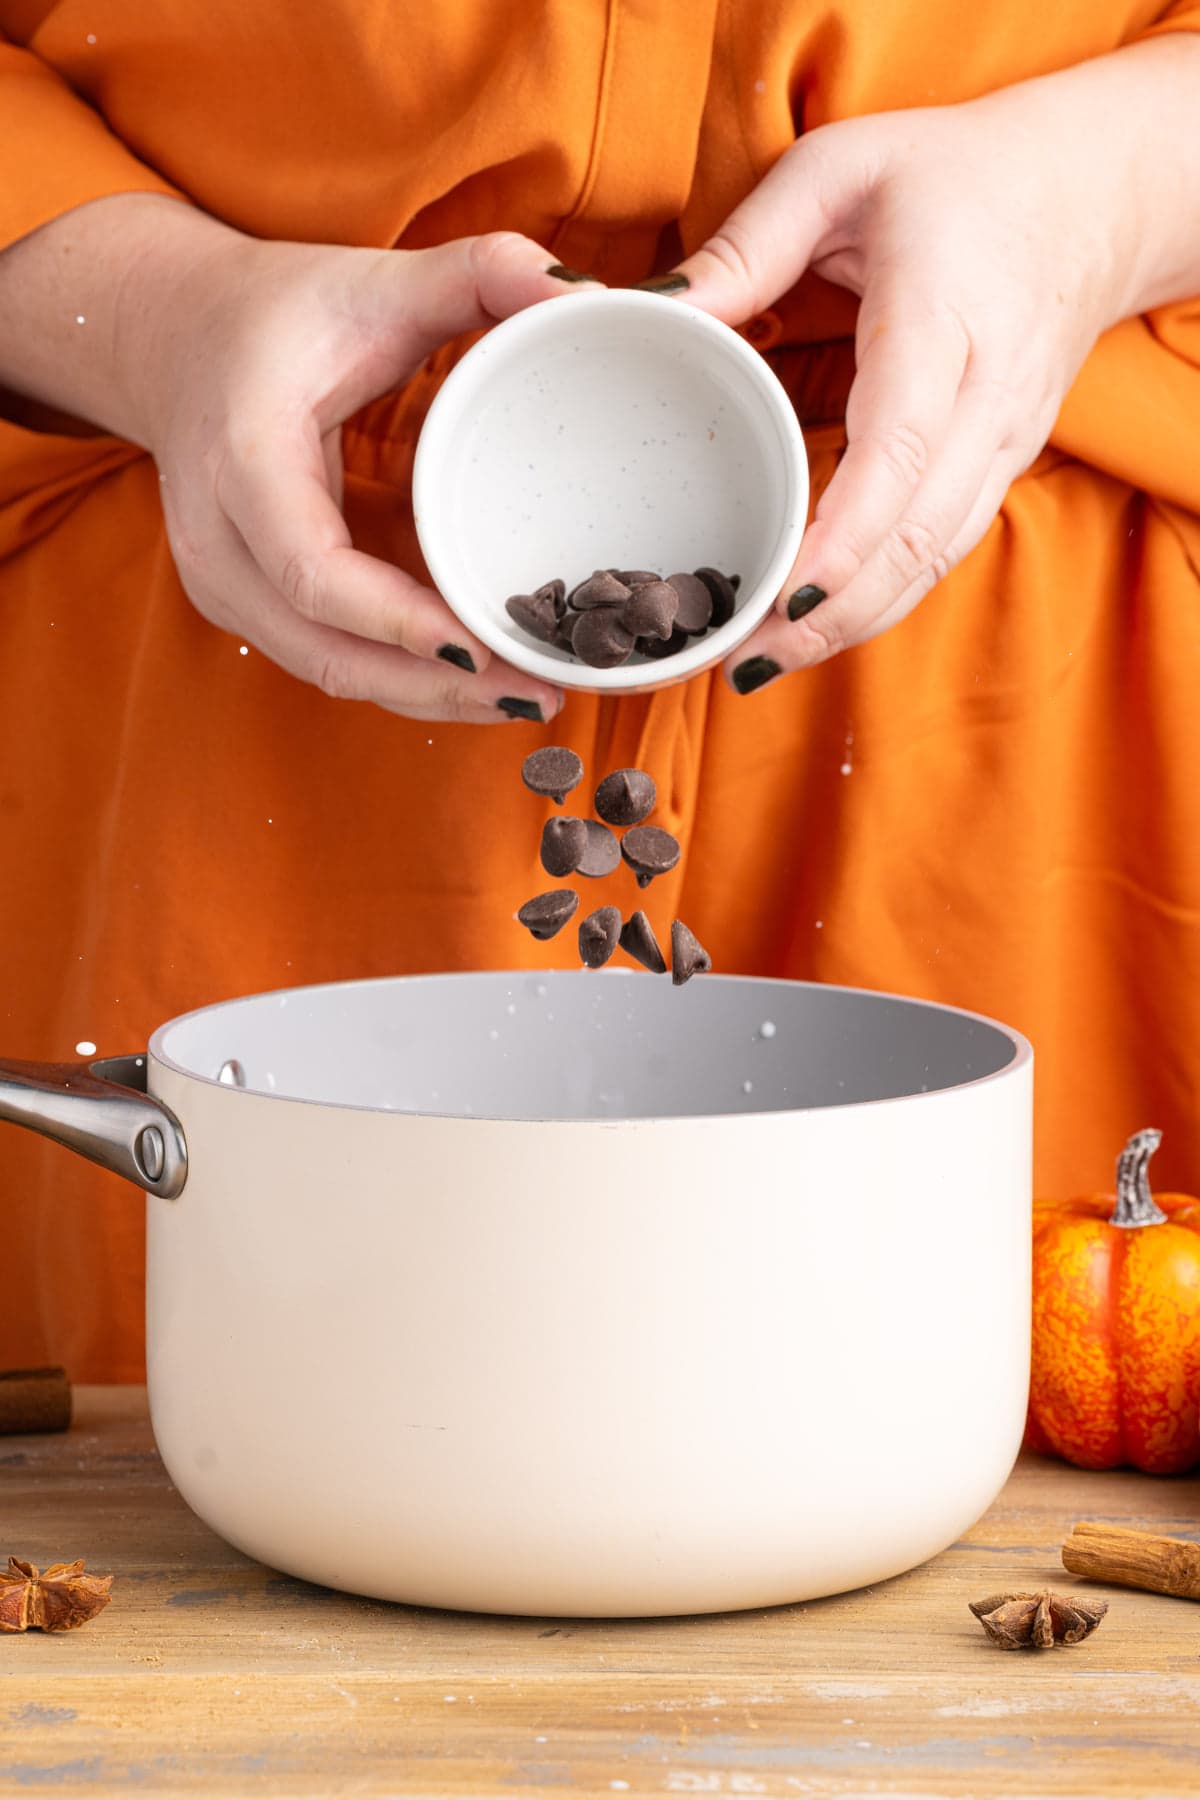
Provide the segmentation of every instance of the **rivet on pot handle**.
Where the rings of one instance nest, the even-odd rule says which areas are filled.
[[[172,1111],[146,1093],[146,1056],[130,1055],[69,1064],[25,1062],[0,1059],[0,1118],[31,1128],[132,1181],[158,1197],[174,1199],[182,1192],[187,1176],[187,1148],[182,1128]]]

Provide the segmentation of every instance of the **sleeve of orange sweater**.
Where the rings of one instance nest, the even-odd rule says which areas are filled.
[[[0,14],[0,250],[51,220],[91,200],[120,192],[151,192],[178,196],[178,190],[138,159],[114,136],[98,113],[46,62],[5,35]]]

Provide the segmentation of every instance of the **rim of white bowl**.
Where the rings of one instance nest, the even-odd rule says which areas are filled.
[[[516,669],[560,687],[580,691],[637,692],[673,685],[721,662],[767,617],[797,554],[806,527],[809,486],[808,458],[800,423],[788,394],[762,356],[738,332],[685,300],[628,289],[574,289],[530,306],[493,326],[451,369],[435,396],[417,440],[412,481],[414,523],[422,553],[435,584],[454,613],[486,646]],[[547,305],[561,305],[652,312],[668,305],[685,314],[690,327],[712,340],[741,365],[762,396],[776,429],[787,476],[784,490],[795,494],[794,516],[783,521],[772,556],[757,587],[740,600],[731,620],[668,659],[626,663],[614,669],[599,669],[544,653],[531,639],[527,644],[507,633],[483,607],[459,606],[447,591],[447,566],[426,521],[437,516],[436,477],[470,394],[483,349],[494,364],[497,343],[513,351],[539,329],[539,315]]]

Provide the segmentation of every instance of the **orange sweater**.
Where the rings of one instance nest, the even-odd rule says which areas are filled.
[[[877,986],[980,1008],[1027,1031],[1038,1051],[1038,1186],[1044,1190],[1102,1185],[1129,1130],[1164,1126],[1163,1183],[1200,1182],[1200,786],[1196,780],[1200,670],[1200,311],[1193,304],[1126,323],[1100,342],[1067,400],[1050,448],[1014,487],[985,541],[900,628],[828,665],[743,700],[712,676],[618,704],[573,697],[552,736],[584,752],[595,776],[622,762],[649,766],[686,854],[648,894],[656,929],[681,912],[721,968]],[[1061,9],[1033,0],[656,0],[451,0],[400,14],[382,0],[291,0],[287,7],[157,0],[0,0],[0,246],[102,193],[174,190],[242,230],[268,236],[410,248],[501,225],[531,233],[569,264],[628,282],[698,245],[802,129],[852,114],[961,99],[1104,52],[1155,29],[1200,29],[1200,5],[1114,0]],[[519,787],[519,760],[548,734],[535,726],[429,727],[319,696],[201,621],[183,597],[169,559],[150,459],[109,436],[31,429],[29,410],[0,399],[0,934],[6,947],[2,1047],[15,1056],[65,1058],[84,1037],[110,1052],[142,1046],[154,1024],[186,1008],[261,987],[410,970],[569,963],[569,944],[535,945],[510,919],[536,885],[541,803]],[[141,1373],[141,1209],[137,1192],[34,1137],[0,1127],[0,1211],[12,1271],[0,1313],[0,1365],[64,1359],[77,1379],[137,1379]],[[786,382],[806,425],[818,493],[839,454],[854,314],[850,297],[811,279],[747,329]],[[407,495],[413,443],[431,396],[460,345],[346,427],[347,515],[359,545],[420,570]],[[448,855],[444,820],[468,812],[478,825],[469,866]],[[594,903],[628,898],[598,882]]]

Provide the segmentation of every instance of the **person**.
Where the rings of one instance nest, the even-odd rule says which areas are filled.
[[[569,964],[569,944],[535,945],[511,920],[536,883],[541,804],[519,787],[520,760],[542,742],[569,742],[590,770],[648,766],[685,856],[648,898],[656,925],[684,916],[723,970],[872,986],[972,1007],[1023,1029],[1037,1047],[1037,1187],[1102,1186],[1130,1129],[1161,1125],[1163,1179],[1200,1180],[1200,837],[1195,758],[1200,656],[1200,2],[1106,0],[1067,10],[1008,0],[962,7],[894,0],[662,0],[650,7],[558,0],[397,10],[373,0],[280,7],[125,0],[0,0],[0,387],[0,808],[6,1052],[33,1059],[138,1048],[165,1017],[244,991],[413,970]],[[615,703],[554,689],[489,656],[424,581],[408,495],[414,442],[436,387],[479,330],[539,299],[569,305],[579,277],[652,287],[736,325],[772,361],[804,424],[819,505],[777,610],[723,670]],[[134,1189],[26,1133],[0,1132],[9,1281],[0,1315],[0,1364],[65,1361],[79,1380],[141,1377],[141,1212]]]

